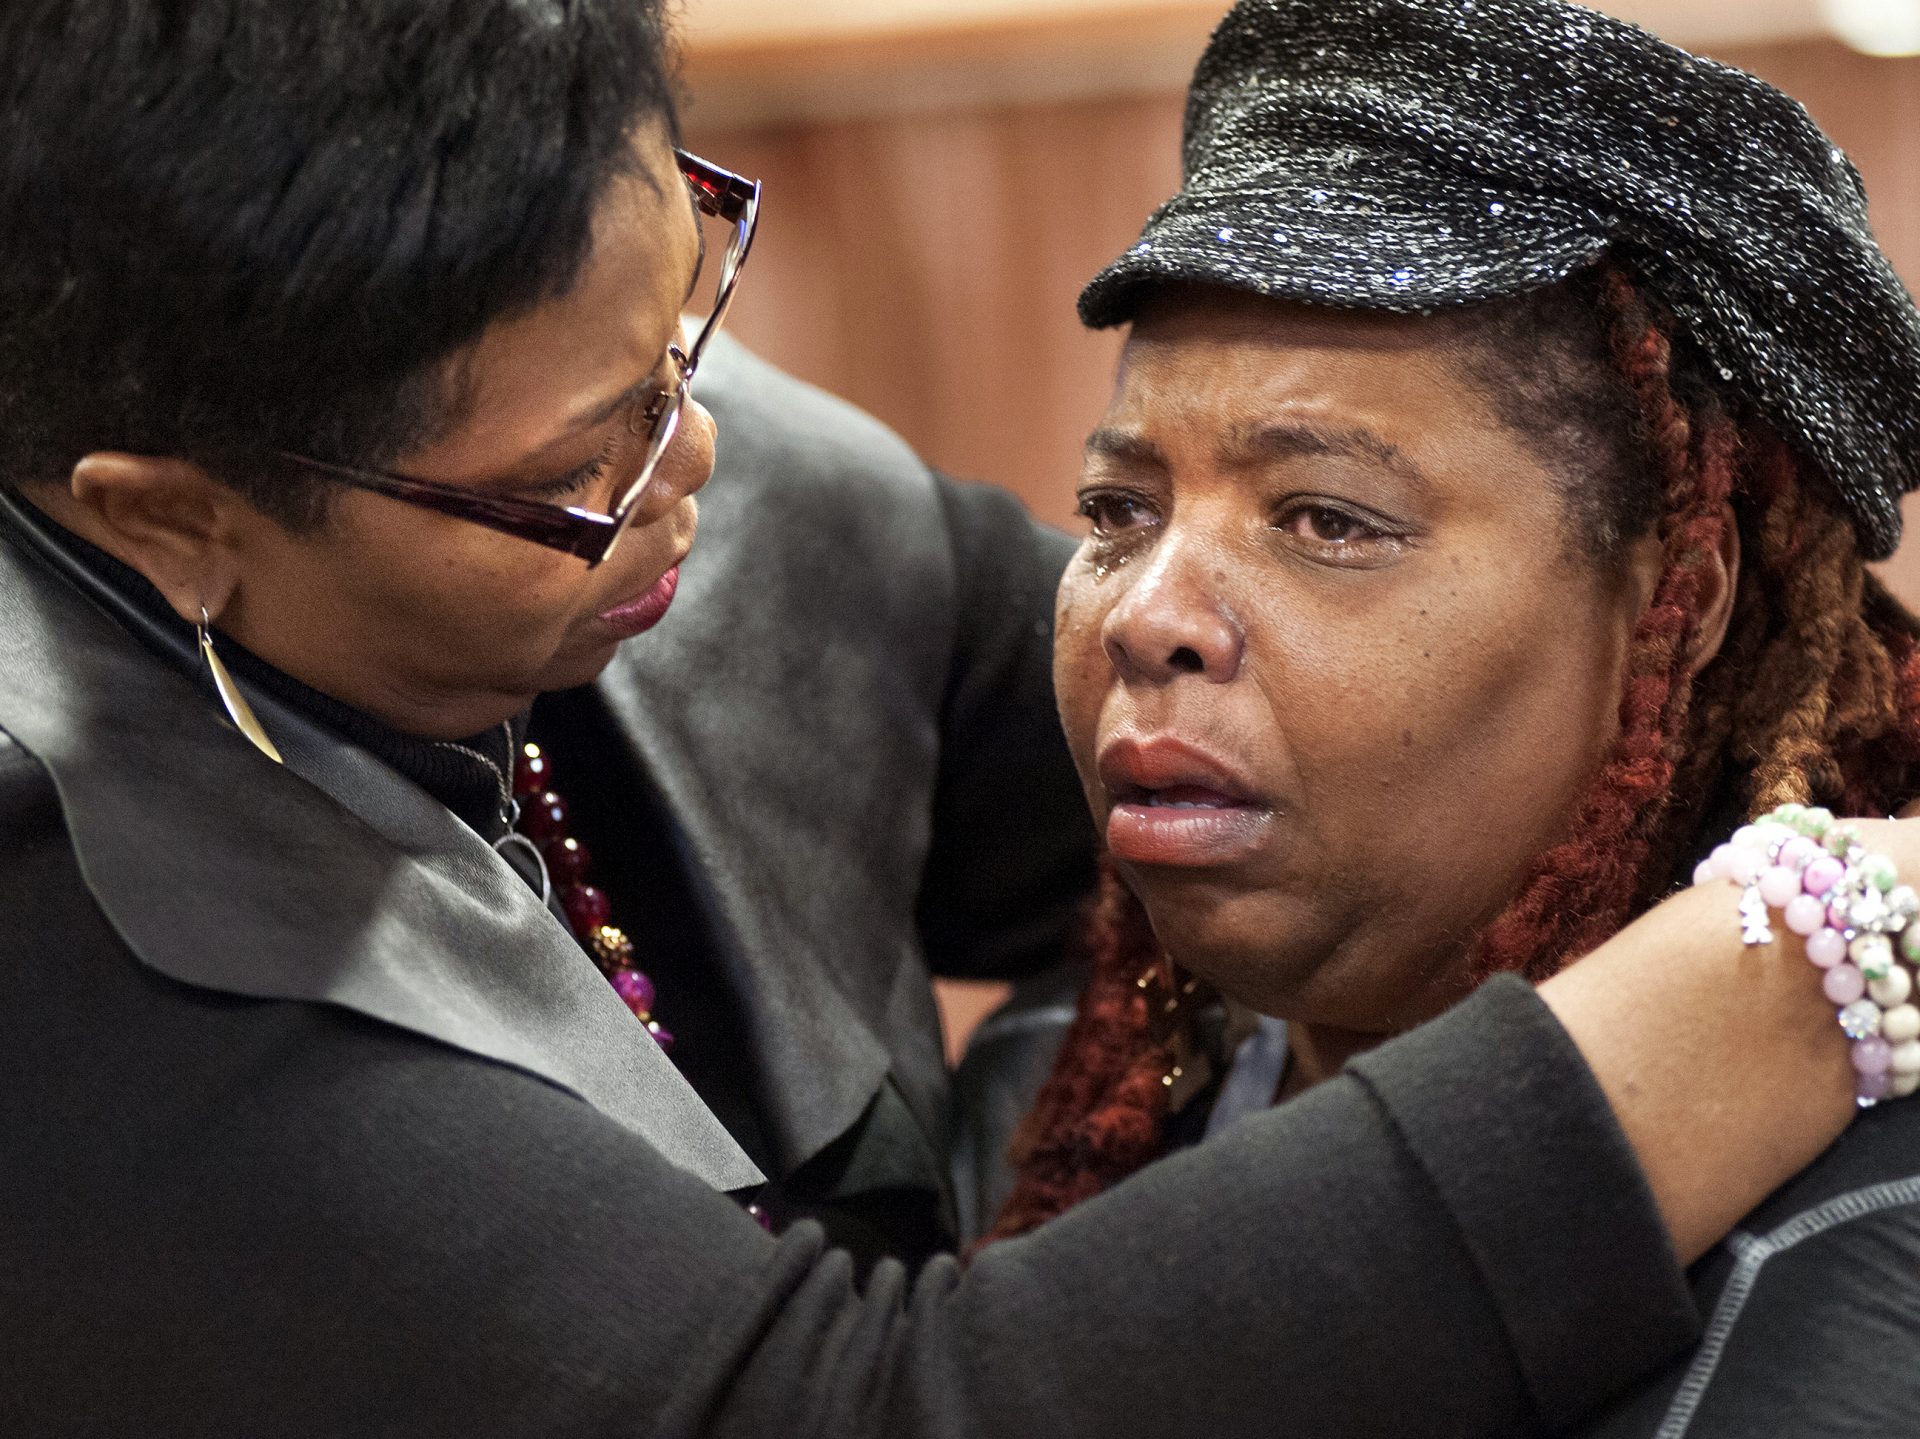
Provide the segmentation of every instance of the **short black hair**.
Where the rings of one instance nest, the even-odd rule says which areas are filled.
[[[660,0],[6,0],[0,25],[0,482],[63,479],[82,455],[102,448],[194,459],[290,525],[318,515],[312,484],[263,458],[277,448],[347,464],[379,465],[442,432],[455,419],[457,388],[443,383],[444,362],[494,322],[571,288],[589,248],[594,209],[611,180],[634,170],[633,132],[651,118],[674,130],[670,56]]]

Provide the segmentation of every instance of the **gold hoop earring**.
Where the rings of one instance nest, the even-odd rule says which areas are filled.
[[[197,635],[201,657],[210,673],[217,693],[228,716],[237,729],[261,752],[276,763],[284,763],[282,757],[268,736],[236,683],[215,651],[210,634],[210,616],[203,605]]]

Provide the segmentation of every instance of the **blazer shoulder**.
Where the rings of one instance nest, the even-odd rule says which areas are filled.
[[[878,491],[930,509],[935,505],[934,480],[928,466],[899,434],[855,405],[790,375],[737,343],[721,337],[703,364],[696,393],[717,422],[716,475],[721,481],[702,502],[725,501],[724,490],[765,484],[816,503],[838,493],[870,505]]]
[[[878,664],[922,693],[938,695],[954,640],[957,577],[951,519],[939,479],[900,436],[861,409],[786,374],[736,343],[721,341],[703,363],[695,390],[717,424],[714,477],[700,495],[701,524],[695,559],[683,579],[688,613],[665,632],[668,644],[651,643],[643,668],[678,663],[672,636],[692,644],[696,632],[718,631],[738,653],[757,635],[781,651],[794,646],[794,614],[849,638],[861,665]],[[704,665],[713,652],[702,636],[698,652]]]

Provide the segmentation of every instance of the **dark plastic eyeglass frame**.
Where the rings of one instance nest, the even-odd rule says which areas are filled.
[[[749,251],[757,222],[761,185],[676,149],[675,158],[701,212],[733,224],[734,233],[723,260],[716,303],[687,352],[670,343],[667,353],[679,373],[672,390],[656,392],[644,406],[638,398],[626,414],[629,433],[649,435],[647,452],[639,470],[608,513],[529,500],[484,495],[461,487],[381,471],[342,466],[287,452],[276,452],[276,457],[338,482],[430,509],[584,559],[590,569],[606,559],[624,532],[659,463],[673,441],[703,351],[724,320]]]

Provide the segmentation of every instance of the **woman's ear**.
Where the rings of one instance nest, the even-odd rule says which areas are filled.
[[[1741,544],[1738,522],[1730,503],[1721,505],[1723,524],[1719,543],[1700,574],[1699,623],[1689,647],[1688,673],[1699,673],[1718,653],[1728,632],[1740,574]]]
[[[93,452],[74,466],[67,494],[51,495],[53,516],[139,572],[155,586],[184,621],[199,624],[203,610],[216,617],[228,603],[240,577],[236,541],[243,519],[244,498],[189,461],[116,452]]]
[[[1718,654],[1729,628],[1740,573],[1741,543],[1737,520],[1730,503],[1721,505],[1723,524],[1719,542],[1699,570],[1698,621],[1685,657],[1690,676],[1703,668]],[[1650,532],[1636,540],[1628,551],[1624,570],[1627,605],[1624,615],[1629,632],[1651,604],[1666,567],[1665,549],[1657,533]]]

